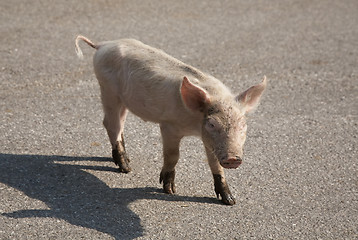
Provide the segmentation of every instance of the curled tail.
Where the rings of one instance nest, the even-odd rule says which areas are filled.
[[[83,59],[83,54],[79,46],[79,41],[81,40],[85,42],[90,46],[93,48],[98,49],[99,45],[94,44],[92,41],[85,37],[81,35],[78,35],[75,41],[75,44],[76,48],[75,48],[77,55],[80,59]]]

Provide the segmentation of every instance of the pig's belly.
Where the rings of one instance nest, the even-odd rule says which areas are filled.
[[[121,82],[118,91],[121,102],[134,114],[146,121],[157,122],[168,121],[177,119],[180,115],[185,114],[185,110],[183,107],[179,89],[180,81],[175,82],[155,80],[149,81],[147,80],[135,78],[124,82]]]
[[[142,119],[142,120],[147,121],[159,123],[165,120],[162,115],[163,112],[161,111],[154,110],[153,107],[149,106],[148,105],[144,103],[140,103],[140,105],[137,104],[125,103],[126,108],[131,112]]]
[[[126,108],[134,114],[142,119],[142,120],[157,123],[170,123],[172,127],[176,128],[179,133],[184,136],[200,136],[201,132],[201,122],[199,118],[188,111],[181,102],[180,96],[175,96],[175,94],[170,97],[166,96],[165,100],[160,96],[153,96],[150,98],[144,98],[140,96],[129,98],[122,98],[122,102]]]
[[[147,121],[159,123],[164,121],[168,121],[174,118],[176,118],[176,114],[174,110],[176,108],[176,104],[170,104],[170,100],[161,98],[160,96],[146,97],[142,97],[139,95],[130,97],[122,96],[121,98],[123,103],[128,110],[145,121]]]

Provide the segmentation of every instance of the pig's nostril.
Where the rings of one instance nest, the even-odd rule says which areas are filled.
[[[234,158],[230,158],[223,162],[229,163],[232,164],[230,163],[235,163],[242,162],[241,158],[239,157],[232,157]]]
[[[237,168],[242,162],[242,161],[241,157],[237,156],[233,157],[223,160],[225,161],[220,162],[221,165],[225,168]]]

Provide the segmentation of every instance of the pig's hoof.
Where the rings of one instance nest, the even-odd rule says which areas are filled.
[[[175,178],[175,170],[174,170],[170,172],[163,172],[163,170],[160,174],[160,183],[164,182],[163,183],[163,189],[165,193],[170,194],[174,194],[176,191],[174,180]]]
[[[124,173],[129,173],[131,170],[131,168],[127,166],[126,167],[122,166],[119,167],[119,172]]]
[[[216,191],[215,189],[218,200],[219,198],[219,194],[221,197],[221,202],[225,204],[226,205],[234,205],[236,203],[234,198],[230,192],[229,190],[228,192],[222,191]]]
[[[125,152],[120,152],[117,150],[112,150],[112,154],[114,163],[118,166],[119,166],[119,171],[123,173],[127,173],[131,171],[131,168],[129,166],[129,160]]]
[[[229,193],[230,194],[223,193],[225,194],[220,194],[222,199],[220,200],[226,205],[234,205],[236,203],[234,197]],[[218,194],[217,195],[218,197]]]
[[[215,191],[218,199],[220,194],[221,198],[221,200],[224,204],[229,205],[233,205],[236,203],[234,198],[231,193],[227,184],[225,180],[221,175],[215,174],[214,175],[214,181]]]

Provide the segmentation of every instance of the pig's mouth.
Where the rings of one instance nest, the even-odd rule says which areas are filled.
[[[235,157],[237,158],[231,158],[224,160],[220,161],[220,165],[225,168],[231,169],[235,169],[241,165],[242,161],[243,160],[239,157]]]

